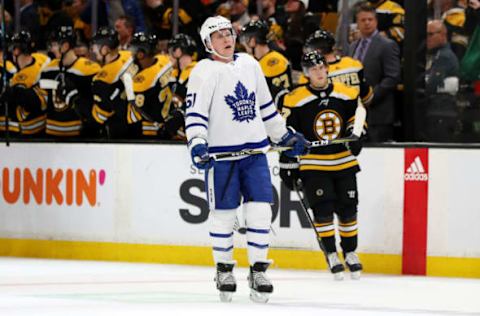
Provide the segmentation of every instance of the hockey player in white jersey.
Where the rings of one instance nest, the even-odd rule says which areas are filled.
[[[269,151],[270,140],[278,145],[291,147],[287,154],[293,156],[304,154],[308,151],[308,143],[302,135],[287,127],[284,120],[277,111],[260,66],[254,58],[246,54],[234,52],[236,36],[230,21],[223,17],[217,16],[208,18],[201,27],[200,35],[207,52],[211,54],[211,58],[200,60],[192,71],[189,80],[186,101],[186,134],[193,163],[197,168],[206,170],[206,189],[210,212],[209,219],[214,261],[217,269],[215,281],[222,301],[231,301],[232,295],[236,290],[236,281],[233,274],[233,234],[236,212],[242,200],[247,224],[247,244],[248,260],[250,265],[249,284],[251,291],[251,299],[258,302],[267,302],[273,287],[265,273],[271,262],[267,258],[271,220],[272,215],[270,205],[273,200],[273,195],[270,174],[265,154],[247,155],[234,157],[224,160],[213,160],[211,155],[223,153],[233,153],[245,150]]]

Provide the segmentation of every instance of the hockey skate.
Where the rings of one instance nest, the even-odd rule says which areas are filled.
[[[233,268],[235,264],[234,262],[223,263],[219,262],[217,265],[217,269],[215,278],[216,286],[219,291],[220,300],[223,302],[231,302],[232,300],[233,294],[236,290],[236,280],[233,274]]]
[[[337,253],[336,252],[332,252],[326,254],[327,263],[330,270],[333,275],[335,280],[340,281],[344,279],[344,275],[343,271],[346,269],[340,260]]]
[[[249,285],[251,290],[250,297],[251,300],[258,303],[267,303],[269,299],[270,295],[273,291],[273,286],[271,282],[268,278],[265,273],[267,269],[271,262],[257,262],[252,266],[250,268],[250,272],[248,277]]]
[[[355,280],[356,280],[360,279],[362,268],[362,264],[361,264],[357,255],[355,252],[348,252],[344,254],[345,262],[348,268],[351,273],[351,278]]]

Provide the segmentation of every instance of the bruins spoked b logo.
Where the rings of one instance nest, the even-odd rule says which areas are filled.
[[[343,122],[341,116],[336,111],[328,109],[330,110],[325,110],[318,113],[315,119],[314,124],[314,130],[319,140],[330,140],[338,138],[340,134],[342,128]]]

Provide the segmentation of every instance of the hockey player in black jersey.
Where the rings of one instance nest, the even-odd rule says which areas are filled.
[[[48,136],[61,138],[85,136],[86,137],[93,137],[98,136],[98,130],[93,122],[91,115],[93,103],[93,96],[91,86],[93,77],[100,70],[100,66],[96,63],[82,57],[78,57],[74,51],[76,40],[75,32],[71,26],[62,26],[51,36],[49,45],[51,53],[58,57],[52,60],[43,70],[40,82],[40,86],[48,92],[46,132]]]
[[[13,76],[10,82],[8,97],[9,106],[16,114],[16,118],[19,124],[19,132],[21,136],[30,137],[40,137],[44,135],[46,119],[46,92],[40,88],[39,84],[40,74],[42,70],[49,61],[48,56],[38,53],[33,53],[34,49],[31,34],[27,31],[20,31],[12,36],[9,46],[17,71]]]
[[[359,277],[362,266],[355,252],[357,245],[357,212],[358,196],[356,174],[361,169],[355,157],[361,150],[361,142],[352,142],[347,146],[341,144],[312,148],[309,154],[302,156],[297,161],[282,154],[280,162],[280,175],[285,185],[291,189],[298,189],[299,184],[303,185],[303,190],[314,215],[315,229],[322,243],[328,265],[336,279],[343,279],[344,266],[337,254],[335,238],[334,213],[338,220],[338,229],[341,239],[341,245],[345,262],[355,279]],[[354,124],[360,127],[360,135],[364,122],[355,122],[357,111],[364,111],[358,100],[358,90],[338,82],[329,83],[328,79],[327,62],[317,50],[304,55],[302,61],[303,71],[309,79],[309,84],[297,88],[282,98],[283,114],[288,124],[304,135],[308,141],[329,140],[351,136]]]
[[[245,48],[248,53],[256,58],[259,62],[268,84],[270,92],[276,104],[279,97],[288,92],[292,87],[292,77],[290,64],[287,58],[280,53],[270,48],[268,39],[269,29],[268,22],[261,20],[252,20],[242,28],[240,36],[240,42]]]
[[[3,76],[5,70],[7,86],[4,87],[3,77],[0,81],[0,90],[2,94],[0,100],[0,135],[3,136],[6,129],[6,104],[8,97],[9,92],[8,82],[17,71],[16,67],[11,61],[6,58],[4,64],[4,54],[7,54],[6,50],[4,49],[2,41],[0,41],[0,72]],[[8,110],[8,123],[9,131],[10,135],[16,135],[19,131],[19,127],[18,122],[16,118],[15,111],[10,107]],[[7,48],[8,47],[9,37],[7,34],[5,39],[6,43]],[[0,30],[0,38],[2,37],[2,33]]]
[[[176,130],[177,134],[172,136],[175,139],[185,140],[184,124],[184,117],[182,123],[180,115],[184,116],[185,110],[185,102],[187,91],[187,86],[189,77],[192,70],[197,63],[197,58],[198,52],[196,43],[192,37],[186,34],[181,33],[174,36],[168,43],[168,51],[170,59],[173,65],[173,69],[170,80],[170,84],[173,95],[173,105],[175,109],[176,122],[181,124],[179,128],[173,127],[172,130]]]
[[[317,30],[307,38],[304,47],[304,52],[306,53],[317,50],[324,56],[328,64],[328,77],[331,82],[340,82],[348,86],[358,88],[360,96],[364,105],[368,106],[371,102],[373,98],[373,88],[365,81],[363,64],[358,60],[348,56],[340,56],[334,53],[335,40],[334,35],[324,30]],[[302,75],[299,80],[298,84],[304,84],[308,83],[308,78],[304,75]]]
[[[133,89],[134,95],[133,99],[127,92],[127,99],[129,99],[128,112],[128,120],[129,124],[135,124],[140,123],[143,137],[150,138],[170,139],[171,138],[166,129],[170,124],[172,109],[172,95],[169,84],[172,68],[169,58],[165,55],[156,54],[157,36],[140,32],[134,34],[133,38],[130,44],[130,48],[136,64],[140,69],[133,78]],[[182,118],[180,125],[184,122]]]
[[[135,138],[138,134],[138,129],[131,130],[131,125],[127,121],[128,104],[126,94],[125,78],[132,78],[136,73],[138,69],[134,62],[131,52],[119,50],[119,43],[117,31],[107,27],[100,27],[92,39],[92,47],[97,61],[101,64],[102,68],[93,79],[92,85],[92,89],[94,96],[94,104],[92,110],[93,117],[97,123],[105,126],[107,137],[113,139],[122,139]]]

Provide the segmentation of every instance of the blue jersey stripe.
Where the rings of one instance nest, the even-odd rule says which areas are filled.
[[[269,234],[270,230],[268,229],[261,229],[247,228],[247,232],[250,232],[262,234]]]
[[[212,237],[223,238],[228,238],[233,236],[233,232],[228,234],[217,233],[213,233],[211,232],[208,234]]]
[[[245,144],[229,146],[217,146],[209,147],[209,152],[211,153],[230,152],[234,152],[243,150],[248,149],[256,149],[265,147],[269,145],[269,141],[267,138],[259,142],[245,143]]]
[[[271,100],[271,101],[265,104],[260,106],[260,110],[262,110],[266,108],[272,104],[273,104],[273,100]]]
[[[264,118],[261,119],[264,121],[266,121],[271,119],[277,115],[278,113],[276,110],[275,112],[268,116]]]
[[[185,130],[189,129],[189,128],[197,126],[201,126],[205,128],[206,129],[208,129],[207,125],[200,123],[194,123],[187,125],[185,128]]]
[[[259,244],[252,242],[248,241],[250,242],[247,242],[247,245],[250,246],[255,247],[260,249],[264,249],[269,247],[269,244]]]
[[[227,252],[232,250],[233,249],[233,245],[227,248],[217,247],[213,247],[214,252],[215,251],[218,251]]]
[[[208,118],[198,113],[189,113],[185,116],[188,117],[197,117],[202,119],[208,123]]]

